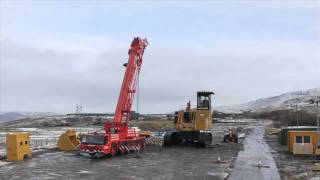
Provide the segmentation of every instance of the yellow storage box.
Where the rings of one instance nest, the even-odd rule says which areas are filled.
[[[12,161],[17,161],[22,160],[25,158],[31,157],[32,156],[32,152],[30,146],[30,140],[29,133],[25,132],[16,132],[12,133],[8,133],[6,136],[6,140],[7,160]]]

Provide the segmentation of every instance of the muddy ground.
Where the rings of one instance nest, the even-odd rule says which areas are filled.
[[[314,166],[315,162],[316,162],[320,163],[320,160],[316,160],[316,157],[312,156],[295,155],[295,156],[291,153],[289,152],[287,146],[284,146],[279,143],[277,134],[268,134],[266,131],[265,135],[265,139],[267,143],[268,143],[272,150],[272,155],[275,161],[279,171],[281,178],[282,179],[295,180],[310,180],[308,179],[320,180],[320,171],[311,171]],[[268,128],[272,127],[271,123]]]
[[[206,149],[189,146],[177,146],[168,148],[164,148],[160,146],[148,146],[138,154],[130,154],[111,158],[97,159],[90,159],[76,155],[76,153],[67,153],[59,151],[55,149],[45,150],[34,154],[33,158],[18,162],[6,164],[6,161],[0,161],[0,179],[112,179],[128,180],[161,179],[175,179],[179,180],[198,179],[245,179],[278,179],[280,173],[281,179],[320,179],[320,173],[312,171],[315,160],[314,156],[294,156],[288,152],[286,147],[279,144],[277,135],[273,135],[263,132],[273,125],[268,121],[246,120],[236,121],[214,123],[212,130],[214,137],[213,144],[219,144]],[[18,129],[29,131],[33,140],[38,140],[56,137],[69,127],[37,128]],[[231,127],[239,127],[247,134],[244,140],[240,140],[239,144],[229,143],[222,143],[223,133]],[[6,131],[18,130],[16,129],[8,129],[0,131],[0,139],[4,137]],[[100,127],[87,127],[87,129],[83,128],[82,131],[94,130]],[[267,167],[257,168],[256,166],[261,159],[262,165]],[[222,159],[222,163],[217,163],[218,156]],[[0,150],[4,150],[4,146],[0,146]],[[74,128],[79,131],[81,128]]]
[[[244,150],[240,151],[234,164],[234,167],[230,176],[228,180],[280,180],[280,176],[274,160],[271,154],[269,145],[265,141],[264,137],[265,127],[268,121],[259,120],[256,124],[254,128],[249,132],[244,140],[243,144],[244,146]]]
[[[183,180],[190,179],[224,179],[228,176],[229,168],[229,164],[237,154],[242,147],[236,144],[227,144],[229,145],[212,148],[203,149],[191,147],[177,147],[162,149],[151,147],[145,148],[140,154],[138,158],[133,154],[111,158],[107,158],[98,160],[78,156],[73,153],[67,153],[56,151],[52,151],[44,153],[23,162],[15,163],[1,167],[0,172],[2,179],[90,179],[138,179],[179,179]],[[218,156],[229,163],[223,164],[215,164]]]
[[[179,180],[196,179],[226,179],[232,171],[234,161],[235,161],[239,151],[243,150],[242,140],[239,144],[231,143],[222,143],[224,131],[232,127],[240,127],[245,132],[249,132],[249,129],[254,127],[256,122],[252,120],[235,123],[226,122],[220,123],[215,123],[212,131],[214,134],[213,144],[220,144],[205,148],[198,148],[191,146],[177,146],[168,148],[164,148],[160,146],[148,146],[140,152],[139,157],[135,154],[131,154],[110,158],[98,159],[90,159],[76,155],[76,153],[67,153],[56,150],[47,150],[41,153],[37,153],[30,159],[20,162],[16,162],[4,165],[0,165],[0,179],[93,179],[121,179],[125,180],[130,179],[136,180],[145,179],[175,179]],[[217,163],[218,156],[222,159],[222,163]],[[49,129],[41,131],[48,135]],[[53,132],[57,133],[56,128]]]

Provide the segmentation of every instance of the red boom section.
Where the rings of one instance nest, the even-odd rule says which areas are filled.
[[[136,88],[143,59],[142,59],[144,51],[148,44],[147,39],[141,39],[137,37],[132,41],[131,46],[129,50],[129,56],[128,63],[125,64],[126,69],[122,84],[120,93],[116,109],[113,121],[111,122],[106,120],[104,124],[105,133],[90,133],[82,135],[81,142],[78,148],[80,154],[94,156],[102,156],[110,154],[115,155],[118,151],[122,154],[132,151],[137,151],[144,147],[144,137],[139,136],[136,132],[134,128],[128,128],[128,124],[130,117],[131,108],[136,90]]]
[[[115,112],[113,123],[106,121],[104,127],[107,133],[111,128],[117,130],[124,132],[126,132],[128,127],[128,121],[129,123],[131,109],[135,93],[136,93],[136,87],[138,80],[141,67],[143,59],[143,55],[144,51],[148,44],[147,39],[141,39],[138,37],[132,41],[131,46],[129,50],[129,56],[128,63],[125,64],[126,68],[125,74],[123,80],[119,97]]]

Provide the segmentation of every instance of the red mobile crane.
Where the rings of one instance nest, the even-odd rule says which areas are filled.
[[[132,40],[131,46],[129,50],[129,57],[128,62],[124,64],[126,68],[117,105],[116,108],[113,121],[105,120],[104,127],[105,133],[99,133],[95,132],[86,134],[81,136],[81,142],[78,148],[79,153],[83,155],[88,155],[96,157],[104,156],[109,154],[113,156],[117,153],[123,154],[132,151],[137,151],[144,147],[144,137],[139,136],[134,128],[129,128],[128,125],[130,118],[130,114],[134,96],[136,92],[136,88],[138,81],[140,71],[143,60],[143,56],[144,50],[148,44],[147,39],[141,39],[137,37]]]

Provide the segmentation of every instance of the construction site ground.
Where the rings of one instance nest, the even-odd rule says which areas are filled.
[[[281,179],[296,180],[320,180],[320,167],[318,167],[319,171],[314,171],[313,168],[316,168],[316,163],[320,163],[320,158],[318,161],[315,156],[311,155],[294,155],[288,151],[288,147],[280,144],[278,139],[278,135],[275,133],[267,133],[266,131],[265,135],[265,139],[271,149],[272,156],[275,161],[280,173]],[[272,128],[272,123],[271,125],[270,123],[268,128]]]
[[[46,150],[35,154],[31,159],[27,159],[21,162],[15,162],[11,163],[0,165],[0,179],[93,179],[104,179],[108,177],[115,179],[181,179],[225,179],[229,174],[231,170],[230,166],[236,158],[239,151],[243,149],[242,144],[228,143],[222,143],[224,132],[232,127],[240,126],[244,129],[249,128],[250,121],[238,123],[227,122],[229,123],[215,123],[213,128],[214,136],[213,144],[220,144],[207,148],[198,148],[191,146],[178,146],[167,148],[153,145],[147,146],[138,154],[131,154],[101,159],[91,159],[77,155],[73,152],[68,153],[59,151],[55,149]],[[32,139],[48,137],[52,134],[56,135],[65,131],[65,128],[39,128],[35,129],[8,129],[5,131],[26,130],[30,131]],[[222,162],[216,163],[219,156]],[[6,132],[2,131],[2,139]],[[88,129],[82,129],[83,132]]]
[[[264,135],[265,125],[269,125],[267,121],[248,120],[234,121],[229,121],[215,123],[213,128],[214,136],[213,145],[207,148],[198,148],[188,145],[176,146],[167,148],[152,145],[147,147],[139,153],[134,153],[111,158],[97,159],[91,159],[77,155],[75,152],[62,152],[55,149],[48,149],[35,154],[33,158],[25,160],[21,162],[15,162],[7,164],[4,160],[0,166],[0,179],[104,179],[107,177],[114,179],[132,179],[136,180],[145,179],[176,179],[180,180],[193,179],[253,179],[257,177],[260,179],[279,179],[278,169],[274,164],[279,165],[279,161],[275,155],[274,147],[269,148],[270,138],[267,136],[267,144]],[[241,139],[239,143],[222,143],[224,132],[232,127],[239,127],[241,133],[246,133],[245,140]],[[281,178],[285,177],[280,164],[280,171]],[[258,148],[264,148],[263,152]],[[258,160],[262,160],[260,166]]]

